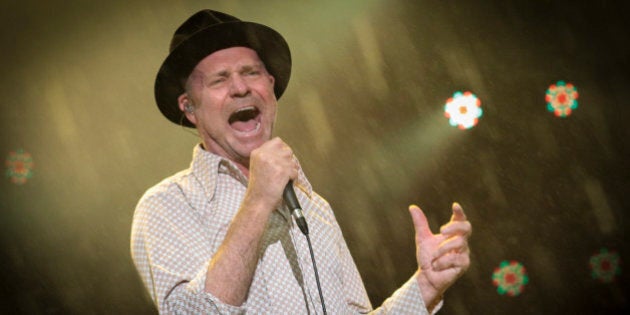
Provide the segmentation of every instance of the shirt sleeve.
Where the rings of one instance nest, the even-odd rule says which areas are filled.
[[[387,299],[383,303],[381,306],[373,310],[362,280],[355,263],[350,253],[344,238],[340,235],[340,252],[344,273],[344,287],[348,307],[354,312],[364,314],[415,314],[430,315],[422,297],[417,279],[413,276]],[[331,211],[331,219],[335,224],[336,228],[341,235],[341,230]],[[438,312],[442,305],[442,300],[433,310],[432,315]]]
[[[346,278],[347,284],[346,289],[355,288],[354,290],[346,292],[348,306],[356,312],[364,314],[377,314],[381,315],[390,314],[417,314],[428,315],[429,313],[424,303],[416,277],[413,276],[389,297],[385,300],[381,306],[373,310],[363,283],[355,263],[348,254],[345,259]],[[433,315],[442,307],[442,301],[433,309]]]
[[[374,310],[371,314],[419,314],[428,315],[429,313],[422,297],[417,279],[414,275],[390,297],[384,301],[380,307]],[[443,301],[440,301],[431,314],[435,314],[442,308]]]
[[[199,217],[191,214],[191,207],[181,195],[153,193],[144,196],[136,208],[132,228],[131,251],[135,265],[160,314],[245,314],[246,304],[238,307],[223,303],[213,295],[204,291],[207,267],[212,254],[212,240],[202,231]]]

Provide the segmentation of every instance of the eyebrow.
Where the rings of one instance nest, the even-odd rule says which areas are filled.
[[[256,62],[258,63],[246,64],[245,64],[241,66],[237,69],[237,72],[240,72],[254,70],[260,70],[265,69],[264,65],[261,63]],[[220,76],[229,76],[230,71],[225,69],[214,73],[210,73],[207,77]]]
[[[257,63],[255,64],[243,65],[245,66],[241,67],[241,71],[258,70],[260,70],[264,68],[264,67],[261,63]]]

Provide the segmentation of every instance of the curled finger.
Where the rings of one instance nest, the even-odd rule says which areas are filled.
[[[436,251],[434,257],[434,259],[447,254],[452,253],[463,253],[468,251],[468,243],[465,237],[458,236],[454,236],[442,242]]]

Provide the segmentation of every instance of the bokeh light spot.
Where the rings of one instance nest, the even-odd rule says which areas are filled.
[[[545,99],[547,103],[547,107],[548,111],[552,112],[559,117],[566,117],[571,114],[573,110],[577,109],[578,104],[577,100],[579,95],[575,86],[571,83],[566,83],[561,80],[554,84],[550,85],[546,92]]]
[[[464,92],[464,93],[458,91],[453,94],[453,97],[447,99],[445,106],[445,115],[449,120],[450,125],[455,126],[461,129],[469,129],[473,127],[478,123],[478,119],[482,116],[481,101],[472,93],[468,91]]]
[[[33,176],[33,169],[34,163],[32,157],[30,153],[26,152],[22,149],[17,149],[19,150],[9,152],[8,156],[5,163],[7,168],[6,171],[6,176],[11,179],[12,182],[19,185],[26,183],[27,180]]]
[[[601,248],[599,252],[592,255],[589,261],[589,265],[591,270],[591,274],[593,278],[599,280],[604,283],[609,283],[614,282],[616,277],[621,274],[620,260],[619,256],[617,252],[613,250],[610,251],[606,248]]]
[[[493,284],[497,287],[497,291],[500,295],[517,296],[523,291],[524,287],[529,281],[525,268],[520,262],[503,260],[500,264],[494,271],[492,276]]]

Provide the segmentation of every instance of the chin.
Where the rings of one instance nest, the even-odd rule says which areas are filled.
[[[250,157],[252,151],[258,148],[263,145],[266,141],[261,139],[259,140],[253,141],[243,144],[239,145],[239,147],[236,151],[242,156],[248,158]]]

